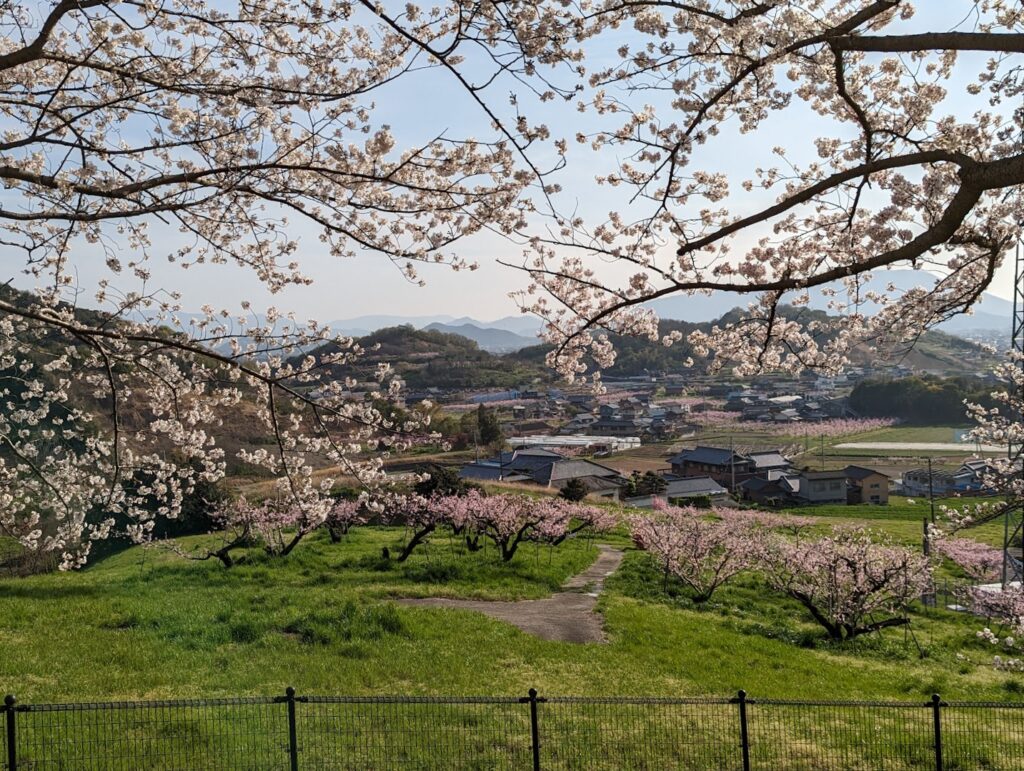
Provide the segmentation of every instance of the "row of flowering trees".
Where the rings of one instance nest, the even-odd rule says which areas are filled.
[[[489,541],[497,548],[503,561],[511,561],[522,543],[529,541],[558,545],[570,537],[585,532],[605,532],[617,526],[617,518],[606,509],[560,498],[538,499],[520,495],[501,495],[489,496],[477,489],[463,493],[408,499],[389,509],[385,519],[389,524],[405,526],[411,533],[397,559],[403,561],[438,529],[448,528],[456,535],[464,538],[469,551],[479,550],[483,542]]]
[[[896,424],[896,420],[889,418],[836,418],[813,422],[789,423],[778,423],[740,420],[738,413],[724,410],[708,410],[694,413],[694,420],[701,425],[719,430],[754,431],[781,436],[801,436],[834,438],[853,435],[890,427]]]
[[[758,571],[770,586],[800,602],[835,641],[846,640],[887,627],[909,624],[908,605],[927,591],[932,580],[927,558],[862,528],[839,528],[825,536],[812,534],[813,519],[726,508],[708,511],[660,504],[652,516],[637,516],[630,523],[636,545],[655,556],[667,579],[672,575],[688,587],[695,602],[707,602],[718,588],[743,571]]]
[[[688,589],[694,602],[708,602],[717,589],[742,572],[758,572],[770,587],[798,601],[834,641],[847,640],[888,627],[907,625],[909,604],[934,590],[934,569],[944,560],[958,567],[970,582],[956,592],[959,603],[986,624],[976,636],[1001,651],[992,658],[996,668],[1024,672],[1024,587],[1017,581],[998,589],[1004,558],[1002,550],[971,539],[933,530],[930,557],[892,543],[888,537],[861,527],[840,527],[824,535],[814,534],[812,518],[726,508],[708,510],[659,505],[653,515],[633,517],[630,522],[633,540],[657,561],[667,582],[672,576]]]
[[[476,551],[486,542],[492,542],[505,562],[510,562],[523,542],[537,542],[557,546],[569,538],[587,532],[605,532],[617,526],[617,518],[606,509],[560,498],[537,499],[519,495],[488,495],[476,489],[455,494],[395,496],[379,515],[370,510],[362,499],[328,501],[319,506],[303,507],[273,501],[251,502],[243,497],[219,507],[214,514],[219,539],[213,546],[203,546],[197,551],[188,551],[175,544],[175,549],[184,556],[200,560],[217,559],[228,568],[234,564],[236,551],[258,545],[270,556],[286,556],[307,536],[319,528],[326,530],[332,542],[339,542],[352,527],[373,522],[407,528],[408,536],[396,559],[403,562],[437,531],[446,528],[464,540],[469,551]]]

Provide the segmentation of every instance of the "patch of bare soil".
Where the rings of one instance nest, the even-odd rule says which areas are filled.
[[[592,642],[604,642],[601,617],[595,612],[596,603],[605,579],[617,569],[623,558],[622,550],[601,544],[598,558],[587,570],[569,579],[563,586],[561,591],[546,599],[509,602],[431,598],[399,600],[401,604],[412,606],[453,608],[478,611],[494,618],[510,623],[527,632],[547,640],[581,643]]]

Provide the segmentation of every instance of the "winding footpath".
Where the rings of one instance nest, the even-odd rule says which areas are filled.
[[[477,611],[512,624],[526,632],[546,640],[570,642],[574,643],[605,642],[600,615],[594,609],[606,578],[616,571],[623,558],[622,550],[599,543],[599,556],[587,570],[570,578],[563,586],[561,591],[545,599],[510,602],[432,598],[399,600],[402,605],[426,607],[442,607]]]

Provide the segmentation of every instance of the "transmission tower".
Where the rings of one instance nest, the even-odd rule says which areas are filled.
[[[1024,534],[1024,510],[1019,506],[1007,507],[1004,517],[1003,560],[1001,583],[1003,588],[1014,581],[1024,581],[1024,553],[1021,548]],[[1022,358],[1018,359],[1020,366],[1024,366],[1024,254],[1018,241],[1015,251],[1015,261],[1013,311],[1011,334],[1011,349]],[[1024,455],[1024,447],[1010,443],[1008,447],[1008,458],[1019,463]],[[1024,416],[1015,416],[1020,421]]]

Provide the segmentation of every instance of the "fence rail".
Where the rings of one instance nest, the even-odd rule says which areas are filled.
[[[522,697],[350,697],[299,695],[290,687],[279,697],[264,697],[26,705],[7,695],[0,707],[6,731],[0,731],[0,754],[9,769],[282,769],[559,769],[717,769],[740,771],[784,769],[788,771],[934,769],[945,771],[1024,769],[1024,702],[944,702],[937,694],[928,701],[812,701],[749,698],[743,690],[731,698],[542,697],[534,688]]]

